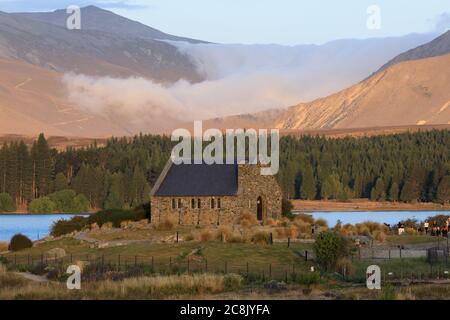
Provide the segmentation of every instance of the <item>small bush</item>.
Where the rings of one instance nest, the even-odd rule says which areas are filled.
[[[373,235],[372,235],[375,240],[381,242],[385,242],[387,237],[386,234],[381,231],[377,230],[375,231],[374,231]]]
[[[32,241],[27,237],[24,235],[20,234],[16,234],[11,238],[8,249],[11,251],[19,251],[24,249],[31,248],[33,245]]]
[[[3,252],[8,250],[8,243],[4,242],[0,242],[0,252]]]
[[[295,226],[291,226],[289,227],[283,227],[275,228],[274,231],[274,237],[277,239],[285,239],[289,238],[293,239],[298,237],[299,233],[297,228]]]
[[[88,223],[89,225],[95,223],[101,227],[104,224],[110,222],[112,223],[114,228],[120,228],[120,224],[124,221],[138,221],[146,219],[146,213],[142,210],[134,209],[136,210],[129,210],[111,209],[109,210],[103,210],[96,213],[90,216],[89,215]]]
[[[91,215],[87,218],[79,217],[75,217],[70,220],[60,220],[53,224],[51,232],[52,236],[59,236],[70,233],[74,231],[79,231],[86,227],[96,223],[100,227],[107,223],[111,223],[114,228],[120,228],[121,223],[125,221],[140,221],[146,219],[146,212],[142,208],[138,208],[133,210],[103,210]]]
[[[292,218],[293,216],[292,212],[293,206],[292,202],[289,200],[285,198],[283,198],[282,201],[282,215],[285,217]]]
[[[31,273],[36,275],[41,276],[47,273],[48,265],[46,262],[40,262],[33,266],[32,270],[31,268]]]
[[[319,265],[326,271],[330,271],[335,268],[338,260],[345,257],[349,254],[349,247],[346,239],[338,233],[330,231],[324,231],[319,234],[317,238],[313,248],[316,256],[316,260]]]
[[[245,242],[245,240],[241,234],[237,233],[234,233],[225,240],[229,243],[241,243]]]
[[[55,237],[58,237],[67,234],[69,234],[75,231],[80,231],[87,225],[88,219],[83,217],[77,216],[67,220],[62,219],[53,223],[51,230],[51,235]]]
[[[162,231],[169,231],[174,229],[176,223],[175,223],[174,219],[168,218],[166,218],[161,221],[161,222],[157,224],[156,229]]]
[[[257,244],[270,244],[270,235],[268,232],[264,231],[255,231],[251,236],[251,242]]]
[[[268,219],[265,223],[266,226],[276,226],[278,223],[279,222],[273,219]]]
[[[212,231],[208,229],[207,229],[200,231],[198,234],[198,240],[202,242],[206,242],[211,241],[214,237],[214,235]]]
[[[239,224],[244,227],[248,227],[256,225],[260,224],[259,223],[257,219],[256,215],[248,212],[244,212],[240,217],[238,223]]]
[[[320,273],[316,272],[305,272],[307,273],[302,273],[295,278],[296,282],[302,285],[309,287],[313,285],[318,284],[320,281]]]
[[[321,218],[320,218],[315,221],[317,222],[315,222],[318,227],[327,228],[328,228],[328,224],[326,220]]]
[[[304,221],[305,220],[299,219],[295,219],[293,222],[297,229],[300,233],[310,233],[311,231],[311,224]]]
[[[314,218],[310,215],[306,214],[300,214],[295,217],[294,221],[302,221],[310,225],[314,223],[316,223],[315,222]]]
[[[241,288],[243,281],[243,277],[239,275],[235,274],[229,274],[225,275],[223,280],[224,282],[224,286],[225,290],[232,291]]]
[[[405,233],[409,235],[417,235],[419,233],[416,229],[409,227],[408,226],[405,230]]]

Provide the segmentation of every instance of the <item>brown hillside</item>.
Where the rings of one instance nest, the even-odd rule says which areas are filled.
[[[34,135],[44,131],[47,135],[91,137],[103,137],[113,135],[126,135],[127,132],[109,120],[100,116],[81,112],[67,102],[61,74],[15,60],[0,59],[0,110],[1,114],[0,121],[0,134],[17,133],[28,135]]]
[[[318,99],[309,103],[303,103],[290,108],[274,122],[274,126],[281,129],[319,129],[379,127],[384,126],[450,124],[450,55],[400,63],[376,74],[363,82],[325,98]]]

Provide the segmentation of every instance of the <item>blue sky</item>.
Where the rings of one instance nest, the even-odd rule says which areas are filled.
[[[46,11],[65,7],[73,4],[83,6],[91,4],[99,6],[172,34],[222,43],[272,43],[290,45],[309,43],[319,43],[342,38],[360,38],[394,36],[416,32],[421,33],[435,31],[442,32],[450,26],[450,0],[444,0],[292,0],[131,0],[127,1],[113,0],[94,1],[74,0],[0,0],[0,11]],[[366,23],[368,16],[366,10],[371,5],[377,5],[381,10],[381,28],[377,30],[368,30]]]

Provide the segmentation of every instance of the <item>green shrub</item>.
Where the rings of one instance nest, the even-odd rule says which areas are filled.
[[[51,235],[57,237],[74,232],[75,231],[81,231],[88,223],[88,218],[80,217],[81,216],[76,216],[69,220],[66,220],[62,219],[57,221],[53,223],[51,230]]]
[[[10,195],[6,193],[0,193],[0,212],[14,212],[16,209],[15,203]]]
[[[56,204],[48,197],[41,197],[43,198],[39,198],[32,201],[31,202],[28,207],[29,212],[34,213],[52,213],[56,211],[57,209]]]
[[[111,222],[115,228],[119,228],[122,221],[137,221],[141,220],[146,219],[146,215],[144,211],[140,210],[128,210],[112,209],[110,210],[106,210],[100,211],[88,217],[88,223],[91,224],[96,223],[100,226],[106,223]]]
[[[293,205],[291,201],[285,198],[283,198],[282,201],[282,215],[286,217],[291,218],[293,217],[292,211],[293,207]]]
[[[306,286],[309,287],[315,284],[318,284],[320,280],[320,273],[318,272],[305,272],[307,273],[302,273],[295,278],[296,282],[298,283]]]
[[[347,256],[349,251],[347,241],[344,237],[339,234],[335,232],[329,231],[324,231],[319,234],[314,244],[313,248],[316,256],[316,260],[319,265],[326,271],[330,271],[335,267],[338,260]]]
[[[19,251],[24,249],[31,248],[33,245],[32,241],[29,238],[24,235],[20,234],[16,234],[11,238],[8,249],[11,251]]]
[[[60,220],[54,223],[51,229],[51,234],[54,236],[61,236],[76,231],[81,231],[85,227],[95,223],[100,226],[104,225],[103,224],[111,222],[115,228],[119,228],[122,221],[138,221],[146,219],[147,213],[142,207],[140,207],[132,210],[106,210],[100,211],[85,218],[83,217],[74,217],[69,220]]]

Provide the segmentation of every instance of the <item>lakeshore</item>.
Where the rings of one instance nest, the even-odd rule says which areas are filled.
[[[391,202],[387,201],[371,201],[367,199],[352,199],[345,202],[330,200],[291,200],[293,205],[293,210],[299,212],[326,211],[337,211],[341,212],[346,211],[350,212],[355,211],[372,211],[374,212],[381,211],[450,211],[450,204],[443,205],[438,203],[423,203],[419,202],[415,203]]]

